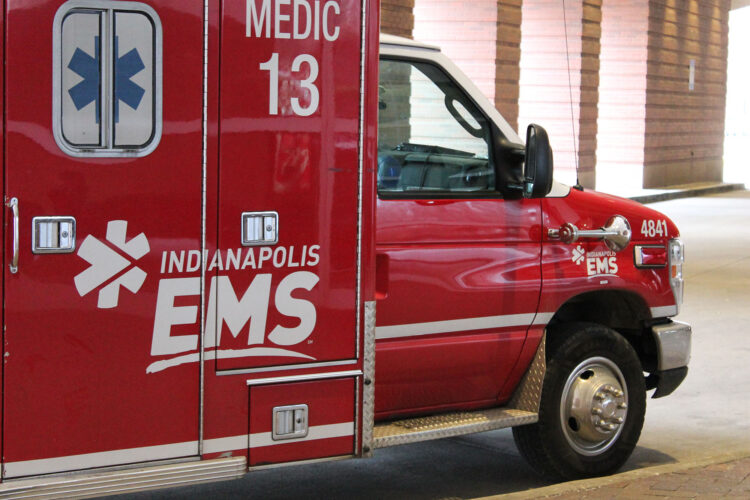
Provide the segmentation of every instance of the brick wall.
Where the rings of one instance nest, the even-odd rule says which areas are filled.
[[[526,124],[537,121],[549,130],[554,151],[557,177],[567,182],[574,182],[576,160],[582,184],[604,190],[664,186],[688,182],[722,180],[722,166],[729,0],[674,1],[670,0],[565,0],[564,18],[567,22],[567,51],[562,1],[558,0],[482,0],[467,2],[454,0],[384,0],[381,5],[381,31],[438,44],[479,86],[523,137]],[[694,90],[688,90],[691,59],[695,67]]]
[[[414,26],[414,18],[413,11],[415,0],[381,0],[380,11],[380,31],[384,33],[396,35],[409,38],[413,38],[412,33]]]
[[[520,65],[521,49],[520,50],[522,14],[521,0],[498,0],[497,5],[497,52],[495,86],[495,105],[511,126],[518,131]]]
[[[651,0],[648,19],[648,67],[645,127],[644,170],[643,175],[644,187],[654,187],[703,181],[722,181],[725,104],[726,92],[729,0],[706,0],[686,2]],[[691,60],[694,61],[694,87],[691,92],[689,85]]]
[[[414,10],[414,39],[440,46],[443,52],[457,64],[495,105],[513,128],[517,127],[518,105],[518,84],[520,49],[521,0],[476,0],[469,2],[457,0],[416,0]]]
[[[556,178],[572,184],[576,179],[576,162],[579,167],[579,179],[584,186],[593,187],[595,180],[595,160],[597,133],[597,104],[598,100],[601,0],[567,0],[564,5],[558,0],[524,0],[522,8],[519,116],[519,123],[522,133],[528,123],[539,123],[547,129],[554,152]]]

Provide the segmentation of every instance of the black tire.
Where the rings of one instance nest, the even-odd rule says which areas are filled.
[[[547,343],[547,367],[543,385],[538,423],[513,428],[514,441],[521,454],[536,471],[550,481],[570,480],[609,474],[619,469],[630,456],[639,438],[643,424],[646,405],[646,390],[642,368],[635,350],[620,334],[604,326],[586,323],[574,323],[556,330]]]

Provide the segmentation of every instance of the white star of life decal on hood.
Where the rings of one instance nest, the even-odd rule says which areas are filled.
[[[74,280],[76,288],[80,296],[84,296],[113,278],[115,279],[99,290],[97,308],[115,308],[118,304],[120,287],[123,286],[133,293],[137,293],[143,284],[147,275],[143,270],[133,264],[150,251],[149,243],[143,232],[126,242],[127,221],[117,220],[108,222],[106,240],[133,260],[127,258],[95,237],[88,234],[76,254],[92,265],[76,276]]]
[[[584,261],[586,253],[582,246],[578,245],[573,251],[572,260],[576,265],[580,264]]]

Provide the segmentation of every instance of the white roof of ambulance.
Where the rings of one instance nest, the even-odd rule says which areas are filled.
[[[452,61],[442,54],[439,47],[422,43],[406,38],[385,34],[380,34],[380,54],[386,56],[415,57],[431,61],[444,68],[469,95],[474,101],[499,128],[508,140],[521,144],[524,142],[477,87]]]

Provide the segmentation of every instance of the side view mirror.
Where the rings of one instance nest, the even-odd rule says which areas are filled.
[[[524,171],[523,194],[524,198],[537,198],[546,196],[550,191],[552,187],[553,177],[553,156],[547,132],[542,126],[535,124],[530,124],[527,129],[525,152],[525,162]]]

